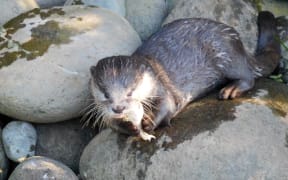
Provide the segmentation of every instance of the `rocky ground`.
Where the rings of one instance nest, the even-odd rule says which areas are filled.
[[[21,0],[0,0],[0,115],[0,167],[0,180],[61,179],[89,179],[225,179],[288,179],[288,89],[286,85],[288,81],[288,3],[283,1],[278,2],[269,0],[258,1],[228,0],[221,1],[163,0],[60,0]],[[187,107],[185,111],[173,120],[171,127],[160,128],[155,131],[156,139],[149,143],[106,130],[98,134],[98,129],[86,127],[80,122],[81,114],[89,104],[91,99],[88,88],[89,74],[89,67],[105,57],[115,55],[131,55],[139,45],[163,25],[179,18],[196,17],[204,17],[223,22],[232,26],[238,31],[248,52],[254,52],[257,40],[257,14],[259,9],[270,10],[277,16],[279,37],[282,49],[282,58],[279,68],[271,78],[275,80],[259,79],[255,88],[243,97],[232,101],[218,101],[213,93]]]

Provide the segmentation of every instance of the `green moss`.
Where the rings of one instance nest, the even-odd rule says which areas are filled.
[[[7,34],[12,34],[18,30],[19,29],[25,27],[25,24],[23,24],[23,21],[26,19],[35,17],[37,12],[40,10],[38,9],[34,9],[32,10],[21,14],[15,18],[12,19],[6,23],[3,27],[7,30]]]
[[[55,21],[48,21],[43,25],[39,25],[39,26],[32,29],[31,30],[32,34],[31,36],[32,38],[28,41],[22,44],[18,44],[16,43],[19,47],[19,51],[8,52],[4,53],[0,58],[0,68],[4,66],[7,66],[19,58],[25,58],[28,60],[32,60],[44,54],[52,44],[65,44],[71,42],[70,38],[73,34],[77,33],[75,32],[73,33],[67,29],[59,27],[59,23]],[[1,45],[0,49],[2,49],[8,46],[8,42]]]
[[[83,0],[74,0],[72,4],[70,5],[83,5],[85,4],[81,1]]]
[[[54,21],[49,21],[42,25],[41,25],[31,30],[32,34],[32,39],[21,46],[24,50],[28,51],[31,53],[26,56],[28,60],[32,60],[39,56],[42,56],[48,49],[52,44],[65,44],[70,42],[70,38],[71,34],[68,30],[62,29],[59,26],[58,22]]]
[[[42,10],[38,8],[37,8],[30,11],[23,13],[7,22],[3,27],[7,30],[7,35],[12,34],[17,31],[17,30],[22,28],[25,27],[25,24],[23,24],[23,21],[26,19],[35,17],[36,15],[40,15],[41,19],[45,19],[48,17],[49,17],[54,14],[63,15],[66,13],[60,8],[54,8],[47,10]],[[9,38],[8,35],[7,38]]]
[[[63,15],[65,15],[65,12],[60,8],[51,8],[53,9],[49,9],[46,13],[46,11],[41,11],[39,12],[41,19],[45,19],[49,17],[54,14]]]
[[[15,52],[8,52],[4,53],[3,57],[0,57],[0,68],[4,67],[2,66],[7,66],[14,62],[16,59],[25,57],[25,53],[22,51],[19,51]]]

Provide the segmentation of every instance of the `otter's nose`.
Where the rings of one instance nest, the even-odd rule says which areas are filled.
[[[123,112],[125,108],[125,106],[117,106],[114,108],[113,106],[112,110],[113,112],[119,114]]]

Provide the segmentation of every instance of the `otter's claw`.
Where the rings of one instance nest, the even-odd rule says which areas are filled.
[[[139,135],[143,140],[148,141],[152,141],[150,140],[157,138],[153,135],[151,135],[143,131],[141,131]]]

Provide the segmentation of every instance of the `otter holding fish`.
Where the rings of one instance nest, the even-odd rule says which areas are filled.
[[[153,130],[161,124],[169,124],[171,119],[177,115],[186,105],[206,94],[220,85],[227,84],[219,93],[219,99],[233,99],[253,88],[255,79],[259,77],[267,76],[275,69],[279,62],[280,56],[280,46],[275,37],[277,36],[276,25],[276,20],[270,12],[264,11],[259,13],[258,20],[259,33],[257,50],[255,56],[250,55],[244,48],[238,33],[233,28],[222,23],[207,19],[200,18],[180,19],[168,24],[164,26],[139,47],[132,56],[115,56],[102,59],[96,65],[90,68],[91,74],[90,88],[94,101],[94,107],[97,114],[93,122],[97,123],[100,121],[104,124],[119,132],[131,135],[138,135],[145,140],[150,140],[155,137],[147,133]]]

